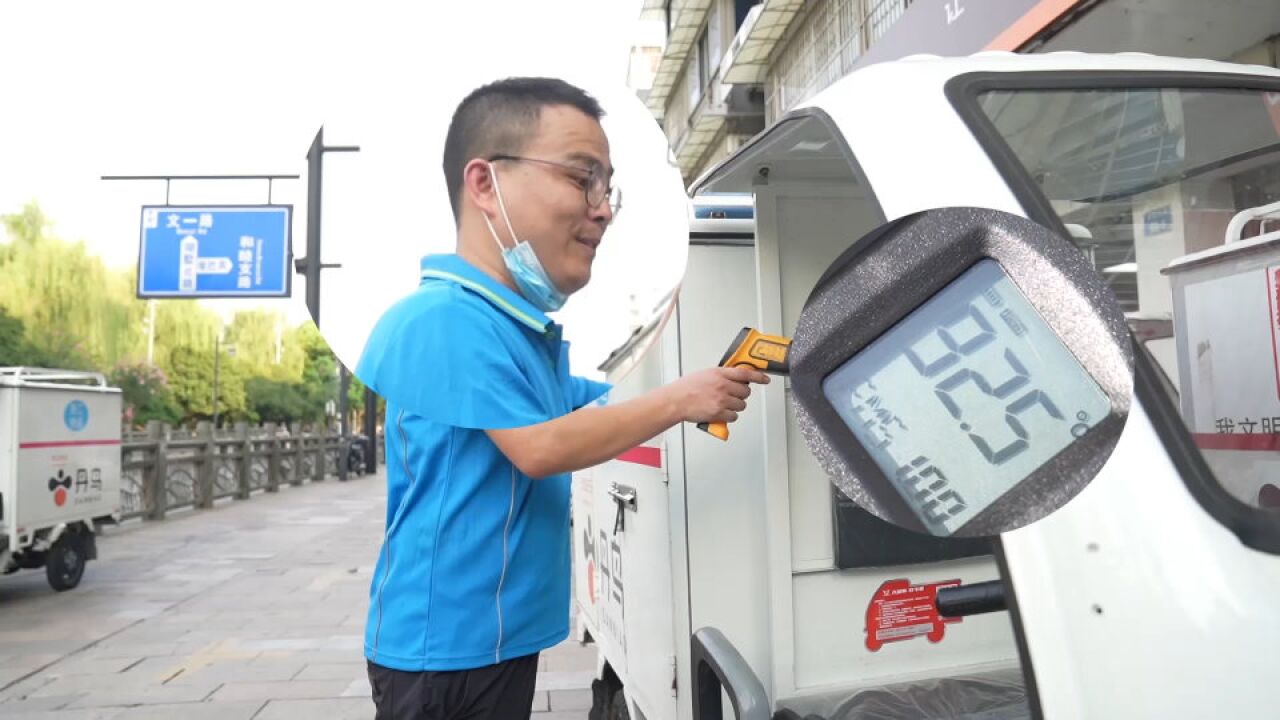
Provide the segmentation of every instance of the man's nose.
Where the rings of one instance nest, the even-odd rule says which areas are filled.
[[[606,228],[612,223],[614,216],[614,212],[612,207],[606,197],[603,201],[588,209],[588,217],[593,221],[599,224],[602,228]]]

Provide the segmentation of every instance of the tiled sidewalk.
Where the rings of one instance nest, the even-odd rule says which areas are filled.
[[[184,720],[261,720],[309,718],[372,718],[373,711],[361,648],[371,569],[378,550],[384,509],[384,480],[379,476],[312,484],[139,526],[111,529],[99,542],[99,560],[90,563],[79,589],[57,594],[47,586],[43,571],[24,571],[0,578],[0,716],[7,720],[180,718]],[[537,720],[580,720],[587,716],[595,649],[568,641],[542,655],[534,707]]]

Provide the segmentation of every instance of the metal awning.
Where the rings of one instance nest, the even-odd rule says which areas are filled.
[[[721,66],[721,75],[723,83],[759,84],[765,81],[770,56],[799,11],[805,6],[805,0],[767,0],[752,8],[727,51]]]
[[[640,13],[640,20],[663,20],[665,15],[666,0],[643,0]]]
[[[726,123],[726,116],[719,112],[709,111],[705,105],[694,115],[688,129],[680,140],[675,155],[682,175],[688,178],[696,167],[696,163],[701,159]]]
[[[674,0],[671,9],[671,25],[663,55],[654,77],[653,85],[646,99],[646,104],[653,113],[660,118],[665,112],[667,100],[678,77],[690,50],[707,16],[712,0]]]

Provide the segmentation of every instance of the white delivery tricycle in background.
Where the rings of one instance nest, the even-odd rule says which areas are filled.
[[[7,573],[44,567],[51,587],[61,592],[79,584],[87,561],[96,557],[95,533],[100,523],[118,521],[120,512],[121,436],[121,393],[97,373],[19,367],[0,369],[0,572]]]
[[[621,401],[720,361],[728,342],[745,326],[792,337],[811,297],[838,268],[893,273],[869,247],[850,247],[887,224],[939,208],[988,208],[1032,219],[1075,245],[1112,290],[1134,332],[1132,394],[1117,442],[1095,458],[1099,473],[1078,495],[1043,520],[987,538],[935,537],[893,526],[847,499],[812,451],[797,377],[779,378],[757,391],[725,443],[691,426],[680,426],[574,479],[574,545],[579,639],[599,647],[593,718],[804,720],[940,717],[1020,718],[1275,717],[1280,712],[1270,688],[1280,670],[1280,513],[1270,506],[1280,485],[1280,361],[1274,223],[1280,212],[1280,70],[1140,55],[983,53],[966,59],[912,58],[857,70],[782,119],[695,183],[688,269],[675,309],[663,311],[602,367],[615,385],[608,401]],[[1020,288],[1044,310],[1044,289],[1025,284]],[[1174,349],[1151,331],[1152,327],[1174,327]]]

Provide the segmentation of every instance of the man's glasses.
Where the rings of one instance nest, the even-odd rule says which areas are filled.
[[[600,167],[585,168],[577,165],[541,159],[502,154],[489,157],[489,161],[503,160],[529,162],[558,167],[572,171],[583,189],[588,207],[595,208],[607,199],[610,209],[615,216],[620,211],[622,203],[622,192],[620,188],[610,186]]]

